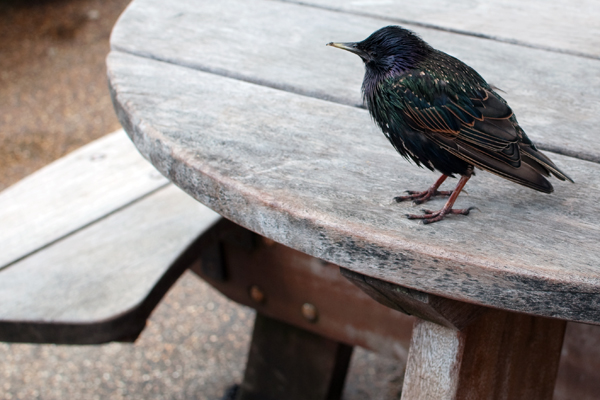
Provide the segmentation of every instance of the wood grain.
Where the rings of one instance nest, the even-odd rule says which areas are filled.
[[[0,255],[0,270],[36,251],[55,242],[130,203],[168,184],[167,180],[163,177],[145,160],[140,156],[123,131],[119,130],[85,146],[43,168],[0,193],[0,241],[2,248]]]
[[[554,386],[558,369],[566,322],[553,319],[535,317],[498,310],[494,310],[482,315],[481,319],[471,325],[464,331],[465,344],[456,399],[496,399],[517,400],[552,399]]]
[[[402,391],[402,399],[409,400],[427,400],[431,399],[448,400],[454,400],[458,385],[458,379],[464,346],[464,340],[458,331],[427,321],[417,320],[413,329],[413,335],[411,341]]]
[[[82,322],[106,319],[132,308],[145,296],[182,252],[203,232],[219,219],[218,215],[195,201],[175,187],[171,185],[146,198],[72,235],[0,272],[0,319],[11,320]]]
[[[402,399],[448,399],[465,400],[469,399],[548,400],[552,398],[566,322],[518,314],[492,309],[462,332],[421,320],[416,321],[408,357],[406,374],[402,391]]]
[[[542,0],[525,1],[507,0],[500,2],[488,2],[484,0],[468,0],[448,1],[430,0],[409,2],[398,0],[365,0],[355,1],[333,0],[283,0],[293,3],[316,6],[339,11],[384,19],[393,23],[414,24],[437,27],[441,29],[459,32],[469,35],[480,35],[491,39],[590,57],[600,58],[600,28],[597,22],[600,18],[600,7],[596,1],[588,0],[574,2],[567,0],[554,0],[550,2]]]
[[[428,187],[437,176],[404,162],[373,126],[366,111],[127,54],[113,51],[108,58],[109,81],[119,117],[138,148],[162,173],[195,198],[240,225],[283,244],[354,271],[409,288],[467,302],[529,313],[587,322],[600,322],[600,255],[598,247],[600,232],[596,219],[600,189],[597,183],[600,165],[566,157],[552,156],[559,167],[569,173],[578,184],[557,183],[554,195],[543,195],[482,172],[469,182],[468,194],[458,198],[457,207],[477,206],[481,211],[464,218],[451,218],[431,228],[405,219],[404,214],[415,209],[409,204],[395,204],[391,199],[403,190]],[[431,207],[442,204],[436,200]]]
[[[600,369],[600,326],[589,325],[569,322],[566,329],[564,341],[561,353],[561,359],[555,388],[553,400],[596,400],[600,391],[600,381],[597,376]]]
[[[363,63],[355,55],[324,46],[331,41],[360,41],[380,27],[390,24],[390,19],[372,18],[299,5],[266,0],[225,0],[220,2],[185,0],[170,3],[167,8],[160,0],[138,0],[131,4],[114,29],[111,40],[112,48],[121,51],[284,90],[350,105],[362,105],[360,91],[364,70]],[[600,142],[597,128],[600,120],[600,61],[431,29],[411,26],[431,45],[460,59],[473,67],[488,81],[501,88],[527,134],[543,148],[600,163]],[[580,32],[592,42],[600,37],[577,25],[569,25],[572,31]],[[403,13],[408,6],[403,6],[394,13]],[[507,27],[490,22],[505,32]],[[502,7],[504,3],[499,3],[491,8]],[[521,18],[532,19],[529,13]],[[600,47],[590,44],[596,51]]]

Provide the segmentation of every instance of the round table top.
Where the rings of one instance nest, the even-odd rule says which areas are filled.
[[[554,180],[555,192],[546,196],[479,170],[457,202],[457,207],[472,206],[479,208],[468,216],[453,216],[429,226],[404,217],[422,208],[392,200],[406,189],[424,189],[433,183],[437,175],[410,164],[397,154],[359,104],[363,65],[357,57],[325,46],[326,42],[360,40],[379,27],[389,24],[389,12],[375,8],[369,15],[323,0],[312,5],[262,0],[226,0],[222,2],[179,0],[166,4],[157,0],[135,0],[117,23],[111,41],[112,50],[107,61],[110,88],[119,119],[139,150],[159,171],[193,197],[234,222],[278,242],[359,273],[429,293],[481,305],[584,322],[600,323],[600,249],[598,165],[600,158],[600,143],[596,127],[600,125],[600,91],[588,91],[589,84],[600,87],[600,73],[581,83],[578,75],[599,66],[593,54],[585,56],[528,47],[420,27],[413,27],[427,42],[468,62],[489,80],[502,87],[529,136],[548,149],[560,150],[564,155],[550,153],[551,158],[576,181],[575,185]],[[550,97],[555,92],[587,118],[564,111],[565,104]],[[444,199],[431,201],[429,208],[442,207]],[[327,10],[329,2],[342,10]],[[556,66],[571,65],[568,70]]]

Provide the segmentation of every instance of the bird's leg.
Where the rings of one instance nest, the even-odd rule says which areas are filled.
[[[430,198],[438,196],[451,196],[454,191],[438,191],[438,189],[448,176],[448,175],[443,174],[431,187],[426,190],[421,192],[417,191],[406,191],[410,195],[404,196],[399,196],[394,198],[395,202],[400,202],[408,200],[412,200],[414,204],[421,204],[429,200]]]
[[[471,176],[471,174],[462,176],[452,194],[442,209],[438,211],[424,210],[422,211],[426,214],[420,215],[408,214],[407,219],[423,219],[424,225],[442,220],[447,214],[457,214],[468,215],[471,210],[476,207],[472,207],[465,209],[453,209],[452,207],[461,191]]]

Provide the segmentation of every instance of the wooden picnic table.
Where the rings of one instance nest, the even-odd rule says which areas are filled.
[[[516,2],[493,4],[478,2],[421,2],[405,6],[399,2],[315,0],[302,1],[228,0],[217,2],[182,0],[134,0],[114,28],[108,62],[109,85],[120,121],[140,152],[167,178],[199,201],[236,224],[273,241],[340,267],[341,273],[382,304],[416,316],[402,394],[402,399],[500,398],[521,399],[551,399],[567,320],[600,325],[600,233],[598,221],[600,142],[597,128],[600,124],[600,37],[597,32],[598,7],[587,1],[571,13],[568,2]],[[416,31],[430,44],[465,61],[502,90],[528,134],[576,183],[556,183],[553,195],[537,193],[481,171],[471,182],[457,207],[476,205],[481,211],[428,226],[404,218],[414,206],[391,201],[404,189],[428,187],[435,175],[404,162],[375,127],[361,102],[360,87],[363,67],[357,57],[324,47],[328,41],[358,41],[382,26],[398,23]],[[259,367],[256,354],[278,342],[265,339],[267,321],[258,323],[240,400],[269,392],[268,365]],[[338,360],[331,366],[329,380],[336,378]],[[226,281],[217,268],[215,284]]]

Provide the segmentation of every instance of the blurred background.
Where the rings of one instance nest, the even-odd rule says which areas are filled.
[[[171,290],[152,315],[147,327],[135,344],[112,343],[100,346],[67,346],[0,343],[0,399],[220,399],[227,387],[241,380],[253,322],[253,312],[224,298],[191,273],[186,273]],[[110,31],[129,0],[0,0],[0,191],[48,163],[93,140],[120,128],[112,107],[106,81],[105,58],[109,50]],[[356,348],[347,382],[344,399],[398,399],[402,367],[395,361]]]
[[[46,164],[91,141],[120,127],[113,110],[106,85],[105,58],[109,48],[109,37],[112,26],[129,1],[125,0],[0,0],[0,190],[15,182]]]

